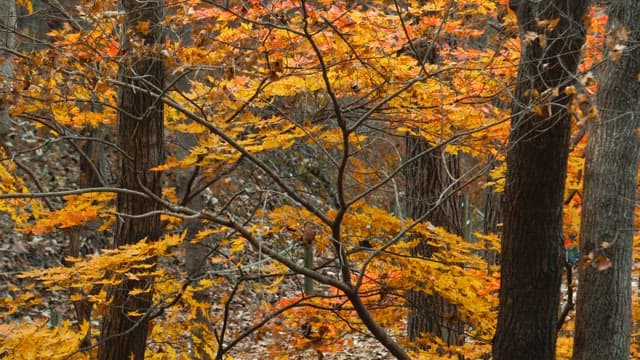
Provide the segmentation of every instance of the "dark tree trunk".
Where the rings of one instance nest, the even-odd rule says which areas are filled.
[[[502,231],[503,211],[503,201],[504,193],[496,191],[495,186],[489,186],[483,190],[482,197],[483,218],[482,227],[483,234],[492,234],[501,235]],[[483,256],[490,268],[498,263],[499,251],[488,249],[483,252]],[[498,162],[492,155],[488,161],[493,167],[497,167]]]
[[[163,0],[149,0],[145,1],[123,0],[121,5],[126,13],[122,54],[125,54],[121,67],[121,81],[132,86],[122,87],[119,94],[118,133],[118,145],[132,160],[123,157],[121,164],[121,187],[141,191],[143,187],[156,194],[161,195],[161,180],[159,172],[148,171],[149,169],[162,163],[164,158],[163,119],[163,103],[139,88],[156,91],[164,85],[164,66],[161,58],[150,54],[160,54],[158,47],[164,42],[160,23],[165,12]],[[129,296],[128,291],[135,288],[147,288],[153,285],[142,281],[135,281],[126,279],[119,287],[110,289],[111,306],[103,322],[99,360],[119,360],[133,358],[140,360],[144,358],[147,334],[149,329],[148,322],[139,316],[130,316],[130,312],[135,311],[143,314],[148,310],[152,300],[150,291],[140,296]],[[115,246],[135,243],[145,238],[150,241],[157,240],[163,234],[159,214],[134,219],[123,217],[117,224],[115,234]],[[117,199],[117,209],[119,213],[135,215],[143,214],[159,209],[159,205],[154,201],[127,194],[119,193]],[[128,48],[133,37],[144,43],[152,51],[143,55],[138,55],[140,50]],[[148,22],[150,31],[145,34],[139,33],[137,29],[143,29],[142,22]],[[139,87],[136,91],[130,87]]]
[[[618,53],[610,49],[603,69],[599,76],[599,86],[596,100],[600,118],[589,123],[585,170],[585,180],[582,213],[580,248],[581,255],[592,259],[590,266],[580,266],[574,349],[574,360],[629,359],[631,328],[631,281],[634,216],[640,148],[640,87],[637,76],[640,71],[640,49],[637,45],[640,40],[640,3],[636,0],[613,0],[609,6],[609,21],[607,34],[611,34],[612,46],[627,46]],[[611,262],[610,268],[606,259]]]
[[[449,154],[442,154],[438,149],[407,166],[406,173],[407,217],[418,218],[432,210],[427,218],[433,225],[442,227],[452,233],[460,235],[462,231],[460,219],[460,209],[458,196],[452,196],[437,206],[439,199],[447,194],[447,188],[459,174],[457,157]],[[461,345],[463,340],[463,325],[455,306],[439,295],[430,295],[417,291],[410,291],[407,297],[407,302],[410,309],[408,320],[408,333],[410,340],[414,341],[418,339],[422,333],[429,333],[439,337],[448,345]],[[406,140],[406,158],[411,158],[429,149],[430,145],[425,138],[409,136]],[[412,250],[414,256],[429,257],[433,250],[425,241]]]
[[[522,359],[555,360],[556,328],[559,307],[562,264],[562,208],[570,135],[571,119],[566,107],[571,98],[565,94],[565,88],[572,84],[580,57],[580,51],[585,39],[584,18],[589,2],[585,0],[512,1],[510,5],[517,13],[522,45],[516,92],[512,107],[512,119],[508,153],[504,205],[504,222],[501,257],[501,284],[498,322],[493,347],[494,360],[515,360]]]

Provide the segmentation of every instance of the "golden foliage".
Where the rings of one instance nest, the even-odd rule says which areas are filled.
[[[448,153],[463,156],[474,166],[490,157],[498,161],[485,184],[500,192],[504,186],[508,107],[521,45],[515,38],[515,20],[503,1],[465,0],[448,10],[449,0],[411,1],[400,15],[392,2],[375,2],[365,7],[350,1],[316,1],[302,9],[293,1],[254,2],[229,1],[229,9],[195,0],[172,4],[163,25],[190,40],[169,36],[161,50],[148,48],[143,41],[133,41],[130,51],[163,55],[170,84],[166,89],[142,89],[162,98],[168,142],[175,145],[177,133],[192,135],[197,141],[150,170],[167,174],[162,203],[168,209],[163,218],[173,231],[185,225],[178,214],[204,226],[194,234],[170,234],[157,241],[144,241],[83,259],[67,259],[74,265],[25,271],[19,279],[38,286],[10,289],[12,296],[0,300],[0,354],[7,351],[11,358],[89,358],[78,346],[91,324],[50,326],[43,315],[30,322],[14,320],[28,309],[40,309],[48,291],[71,301],[88,300],[99,319],[109,302],[105,287],[122,285],[123,279],[145,280],[152,286],[130,289],[131,296],[152,291],[154,316],[162,323],[150,329],[148,358],[216,357],[222,342],[242,337],[244,330],[255,326],[253,341],[271,337],[265,357],[286,358],[308,350],[331,353],[353,345],[347,335],[367,331],[344,290],[329,283],[318,284],[317,293],[308,297],[299,290],[302,276],[291,270],[301,263],[304,229],[314,229],[315,273],[351,285],[376,321],[409,348],[415,347],[405,339],[406,293],[411,289],[439,295],[458,307],[468,338],[463,346],[446,347],[439,338],[425,336],[420,342],[432,348],[412,353],[416,358],[438,359],[459,354],[471,359],[486,356],[495,327],[498,283],[497,266],[488,264],[482,254],[499,251],[499,237],[478,233],[465,240],[425,221],[417,224],[402,216],[405,199],[402,191],[403,135],[419,136]],[[33,126],[54,123],[44,132],[53,142],[89,129],[114,126],[117,116],[118,84],[118,67],[124,66],[118,30],[123,20],[113,2],[83,2],[77,9],[85,27],[78,29],[67,24],[47,34],[52,46],[34,50],[15,60],[15,97],[11,104],[12,117],[44,120]],[[116,219],[111,206],[116,196],[105,192],[66,196],[55,209],[46,210],[39,199],[0,198],[0,208],[21,232],[44,236],[54,231],[99,222],[103,231]],[[187,171],[204,184],[209,202],[200,209],[184,212],[174,174]],[[25,194],[31,190],[2,149],[0,167],[0,194]],[[439,58],[434,64],[421,64],[398,49],[425,35],[438,44]],[[181,269],[186,239],[207,251],[205,272],[196,278]],[[603,18],[592,11],[583,71],[597,63],[597,49],[603,42]],[[581,189],[582,148],[579,142],[569,159],[568,192]],[[579,231],[580,204],[576,197],[566,205],[565,230],[568,236]],[[541,33],[529,33],[525,40],[545,42],[544,32],[557,26],[556,19],[538,23]],[[430,258],[413,256],[411,250],[422,241],[435,250]],[[567,356],[569,338],[558,341],[559,356]],[[137,24],[140,35],[151,30],[148,23]],[[503,33],[484,36],[486,30],[498,27]],[[340,261],[349,261],[348,271],[340,272]],[[229,325],[223,339],[218,324]],[[580,115],[579,102],[571,110]],[[595,91],[592,80],[584,86]]]

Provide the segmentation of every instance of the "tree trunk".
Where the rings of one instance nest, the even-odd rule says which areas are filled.
[[[495,186],[489,186],[483,190],[482,196],[483,216],[482,230],[484,234],[495,234],[500,236],[502,232],[503,210],[503,199],[504,193],[496,191]],[[483,257],[489,266],[489,272],[492,265],[496,265],[498,262],[499,251],[488,249],[483,252]],[[497,160],[491,156],[488,161],[493,167],[497,166]]]
[[[13,69],[12,62],[13,56],[9,51],[0,50],[0,144],[6,140],[5,136],[9,133],[11,125],[11,121],[9,113],[9,100],[11,97],[11,81],[13,77]],[[15,30],[17,18],[15,0],[0,0],[0,49],[14,50],[16,46]]]
[[[585,159],[585,180],[582,212],[580,254],[591,259],[590,265],[580,266],[576,318],[576,329],[574,345],[574,360],[614,359],[629,359],[631,324],[631,281],[634,216],[640,148],[640,84],[636,78],[640,70],[640,49],[636,46],[640,38],[640,4],[635,0],[617,0],[609,5],[608,33],[613,41],[612,46],[628,46],[622,50],[611,50],[600,75],[597,102],[600,118],[589,123],[589,134]]]
[[[456,156],[436,152],[424,156],[417,161],[407,166],[406,171],[407,216],[413,218],[422,216],[434,207],[447,188],[453,181],[450,176],[459,177],[459,171]],[[439,295],[430,295],[417,291],[410,291],[407,297],[407,302],[410,309],[408,320],[408,334],[411,341],[418,340],[422,333],[429,333],[439,337],[448,345],[461,345],[463,340],[463,325],[455,306]],[[460,235],[462,231],[460,219],[458,197],[453,196],[435,208],[427,219],[435,226],[440,226],[452,233]],[[406,158],[411,158],[429,149],[431,145],[422,137],[407,136],[406,141]],[[433,249],[424,241],[412,251],[414,256],[430,257]]]
[[[524,359],[555,360],[556,328],[560,298],[560,287],[562,268],[562,208],[570,135],[571,119],[566,107],[570,100],[564,89],[572,84],[580,58],[580,51],[585,40],[584,17],[589,3],[585,0],[513,1],[509,4],[517,13],[522,45],[516,92],[512,107],[512,119],[507,156],[507,169],[504,199],[504,221],[501,257],[501,284],[498,322],[493,347],[494,360],[513,360]]]
[[[161,195],[161,177],[159,172],[148,171],[164,161],[163,110],[162,102],[145,92],[132,88],[136,87],[155,91],[164,85],[164,66],[159,54],[163,38],[161,22],[165,10],[163,0],[149,0],[141,2],[134,0],[122,0],[122,6],[126,14],[121,52],[124,56],[120,72],[121,81],[132,87],[122,87],[119,92],[118,133],[118,145],[132,160],[123,157],[121,161],[121,187],[141,191],[145,188],[157,195]],[[146,288],[152,285],[145,282],[126,279],[119,287],[110,289],[110,296],[112,303],[104,319],[101,335],[102,343],[99,350],[99,360],[119,360],[133,358],[140,360],[144,358],[147,334],[149,329],[148,322],[138,316],[129,315],[132,310],[143,314],[148,310],[152,300],[151,291],[139,296],[129,296],[128,291],[135,288]],[[133,219],[122,216],[116,226],[114,242],[116,246],[135,243],[146,237],[149,241],[157,240],[163,234],[159,214]],[[119,193],[117,199],[117,209],[119,213],[135,215],[143,214],[159,209],[159,205],[151,200],[132,195]],[[151,50],[143,55],[139,55],[140,49],[133,49],[130,43],[134,40],[142,43]],[[150,29],[145,33],[139,32],[146,28]]]

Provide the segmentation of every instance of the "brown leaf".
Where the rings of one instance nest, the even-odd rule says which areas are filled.
[[[599,255],[594,259],[592,263],[595,268],[600,271],[603,271],[608,269],[612,267],[612,263],[609,258],[603,255]]]
[[[530,43],[535,40],[541,35],[533,31],[527,31],[522,37],[522,41],[525,43]]]
[[[585,268],[591,265],[595,255],[593,250],[586,255],[582,257],[583,264]]]
[[[313,224],[311,223],[306,223],[304,229],[302,240],[303,245],[306,246],[312,245],[314,241],[316,236],[316,232]]]

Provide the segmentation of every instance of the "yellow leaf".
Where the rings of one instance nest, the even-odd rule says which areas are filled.
[[[279,143],[277,140],[277,139],[272,138],[268,138],[264,140],[262,146],[266,149],[274,149],[279,147]]]
[[[178,166],[180,162],[177,157],[171,156],[165,161],[165,163],[149,169],[151,171],[164,171],[168,169],[173,168]]]
[[[16,0],[16,3],[21,6],[27,10],[29,14],[32,14],[33,12],[33,6],[30,0]]]
[[[564,93],[569,96],[571,96],[576,94],[576,90],[574,86],[568,86],[564,89]]]
[[[143,34],[145,34],[149,32],[150,26],[150,21],[146,20],[144,21],[139,21],[136,26],[137,31],[138,31]]]
[[[75,302],[76,301],[81,301],[83,299],[83,295],[80,293],[74,293],[69,296],[69,298],[70,300]]]
[[[136,288],[130,291],[129,290],[129,295],[134,296],[141,295],[139,294],[147,293],[151,291],[151,287],[144,289],[140,288]]]
[[[232,239],[232,244],[230,250],[228,250],[232,253],[236,253],[241,251],[244,250],[245,244],[244,245],[244,240],[240,238],[238,238],[233,240]]]

